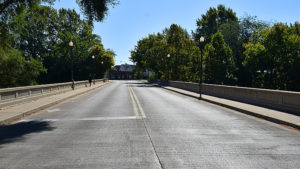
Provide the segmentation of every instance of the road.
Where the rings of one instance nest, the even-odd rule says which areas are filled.
[[[111,84],[84,95],[74,98],[24,119],[8,126],[0,127],[0,168],[125,168],[189,168],[222,169],[226,168],[235,169],[247,169],[270,168],[274,169],[293,168],[300,168],[300,132],[295,130],[291,129],[205,102],[169,91],[140,81],[113,81]]]

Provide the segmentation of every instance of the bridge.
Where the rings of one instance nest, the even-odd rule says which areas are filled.
[[[108,81],[104,79],[98,79],[91,87],[84,81],[75,83],[75,90],[70,89],[71,83],[66,83],[6,89],[0,89],[0,168],[214,168],[241,168],[245,169],[262,168],[300,168],[300,135],[299,131],[300,121],[299,114],[300,94],[296,92],[289,92],[204,84],[202,88],[203,98],[199,101],[199,84],[171,81],[167,84],[149,83],[145,81]]]

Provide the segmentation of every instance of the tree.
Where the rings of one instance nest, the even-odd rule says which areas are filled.
[[[114,64],[114,59],[115,53],[111,49],[105,50],[103,47],[103,45],[96,45],[92,47],[89,53],[90,57],[91,58],[87,64],[88,69],[88,73],[93,75],[94,78],[103,78],[103,75],[108,72],[107,71],[111,69],[111,68]]]
[[[95,45],[102,45],[101,38],[98,36],[92,33],[93,27],[85,21],[80,19],[80,15],[74,10],[66,9],[60,9],[55,17],[49,22],[49,26],[52,33],[49,39],[49,34],[47,34],[46,43],[48,43],[47,50],[48,52],[42,57],[44,58],[43,62],[48,71],[40,77],[40,82],[45,83],[49,83],[69,81],[70,79],[70,48],[68,44],[71,40],[74,44],[72,51],[73,55],[74,79],[77,80],[85,80],[88,76],[90,69],[87,65],[91,62],[91,57],[89,54],[90,49]]]
[[[256,33],[251,36],[249,43],[245,45],[245,52],[246,57],[243,63],[251,73],[252,77],[252,85],[256,87],[260,87],[276,89],[289,90],[300,90],[300,80],[299,76],[300,70],[299,66],[300,64],[300,27],[299,22],[289,26],[282,23],[278,23],[271,27]]]
[[[233,75],[234,66],[234,62],[232,57],[231,55],[231,51],[230,47],[226,46],[225,43],[223,36],[220,32],[216,32],[213,36],[210,43],[205,46],[204,61],[205,66],[204,67],[204,80],[206,83],[221,84],[232,84],[235,79]]]
[[[86,17],[91,25],[93,22],[94,21],[98,21],[98,22],[102,21],[107,14],[109,5],[116,5],[119,3],[115,0],[76,0],[77,2],[80,6],[82,11],[86,16]]]
[[[82,11],[85,15],[91,26],[94,20],[99,22],[102,21],[107,14],[109,8],[108,7],[109,5],[113,5],[113,6],[118,4],[118,0],[76,0],[76,1],[79,5]],[[57,0],[8,0],[4,1],[0,1],[0,18],[3,19],[7,19],[8,15],[12,14],[13,13],[22,13],[24,9],[29,9],[38,5],[42,2],[46,2],[51,4],[55,2]]]
[[[151,34],[147,37],[142,39],[143,40],[138,41],[138,43],[134,50],[131,51],[131,55],[130,59],[137,64],[137,66],[144,70],[147,69],[154,72],[159,79],[161,75],[165,73],[167,62],[166,56],[167,56],[166,46],[166,42],[163,35],[159,33],[157,34]]]
[[[229,45],[233,52],[232,56],[233,55],[235,63],[237,69],[234,73],[237,78],[238,78],[237,85],[242,86],[251,86],[251,81],[249,72],[242,63],[246,57],[244,53],[245,49],[243,45],[248,43],[252,34],[253,34],[268,27],[268,25],[266,22],[258,20],[256,16],[243,16],[239,21],[239,31],[238,38],[235,42],[234,45]],[[227,41],[225,37],[225,42],[229,41],[228,40]],[[235,35],[234,37],[230,38],[234,39]]]
[[[233,23],[238,21],[238,19],[236,15],[231,8],[227,8],[223,5],[218,5],[217,9],[212,7],[205,13],[207,14],[202,14],[202,18],[196,20],[197,27],[195,32],[193,32],[193,37],[199,47],[199,39],[202,35],[206,38],[206,42],[210,42],[211,40],[212,35],[219,31],[220,26],[227,23]]]
[[[168,79],[168,71],[170,71],[170,79],[174,80],[195,81],[199,79],[198,71],[199,73],[199,59],[200,53],[199,49],[194,41],[190,39],[190,36],[185,29],[173,23],[169,28],[164,29],[162,33],[152,34],[145,38],[139,41],[135,49],[131,51],[131,60],[137,64],[138,70],[143,69],[147,69],[151,71],[155,72],[156,78],[164,80]],[[168,60],[170,65],[170,70],[168,70]],[[168,59],[167,56],[169,53],[171,57]]]
[[[93,29],[92,24],[80,19],[80,15],[74,10],[61,9],[58,11],[51,7],[42,5],[40,0],[27,1],[26,0],[9,1],[0,2],[0,38],[0,50],[6,52],[1,61],[0,69],[5,69],[13,71],[6,75],[2,74],[1,78],[8,82],[0,86],[8,87],[9,85],[14,86],[42,83],[47,83],[64,82],[70,80],[70,48],[67,43],[74,41],[73,55],[74,67],[74,76],[75,80],[85,80],[88,76],[88,69],[86,65],[90,59],[89,52],[92,46],[97,45],[102,45],[100,37],[92,33]],[[112,50],[108,50],[103,56],[106,60],[102,74],[113,65],[113,58],[115,54]],[[99,15],[104,8],[96,9],[98,2],[96,4],[92,10],[99,10],[92,15]],[[12,69],[8,69],[7,66],[15,61],[18,67],[11,66]],[[104,1],[105,5],[116,2],[114,0]],[[56,0],[44,0],[42,2],[53,2]],[[92,4],[86,4],[87,7]]]
[[[197,20],[197,28],[195,32],[193,32],[193,37],[196,42],[198,46],[203,45],[201,48],[205,46],[205,44],[210,42],[212,35],[217,32],[221,32],[223,34],[226,45],[230,47],[232,51],[232,55],[235,65],[234,75],[237,79],[236,84],[240,86],[250,86],[251,84],[248,78],[250,76],[248,71],[245,68],[242,63],[245,57],[243,44],[248,42],[250,37],[253,32],[258,31],[267,27],[268,25],[264,22],[257,20],[257,18],[252,16],[246,16],[239,19],[237,18],[235,13],[229,8],[225,8],[223,5],[219,5],[217,9],[215,8],[210,8],[205,15],[202,15],[202,18]],[[199,39],[202,35],[206,38],[206,42],[202,44],[199,44]]]
[[[32,85],[37,83],[37,81],[36,80],[40,73],[46,71],[43,67],[42,63],[39,61],[35,59],[31,58],[29,60],[25,60],[20,51],[10,48],[11,49],[6,49],[0,48],[0,87],[2,88],[7,87],[11,87],[28,85]]]

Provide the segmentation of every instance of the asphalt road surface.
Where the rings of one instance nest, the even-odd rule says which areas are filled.
[[[113,81],[111,84],[92,92],[67,101],[8,126],[0,126],[0,168],[106,168],[185,168],[222,169],[226,168],[235,169],[255,169],[264,168],[276,169],[300,168],[300,132],[256,118],[252,117],[205,102],[169,91],[156,86],[138,81]]]

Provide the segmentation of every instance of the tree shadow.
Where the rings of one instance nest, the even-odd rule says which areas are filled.
[[[157,84],[153,84],[149,83],[150,84],[138,84],[133,87],[157,87],[155,88],[161,87],[161,86]]]
[[[148,82],[126,82],[125,84],[131,85],[129,84],[133,85],[146,84],[151,84]]]
[[[27,122],[22,122],[14,124],[2,126],[0,126],[0,145],[7,143],[9,143],[19,141],[25,139],[24,136],[31,133],[36,133],[44,131],[49,131],[54,129],[55,128],[50,125],[50,122],[42,121],[31,121]]]
[[[135,87],[160,87],[160,85],[155,83],[149,83],[146,82],[142,83],[125,83],[128,85]]]

